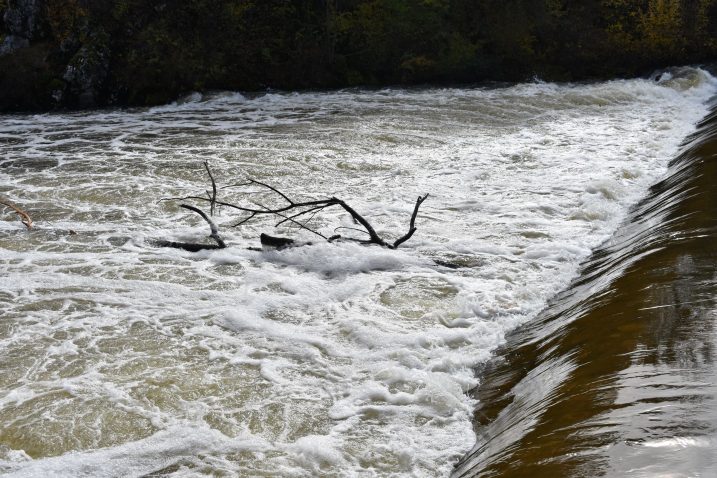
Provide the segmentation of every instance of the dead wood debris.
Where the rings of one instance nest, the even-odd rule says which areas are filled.
[[[21,222],[25,225],[28,230],[32,228],[33,224],[32,220],[27,212],[26,212],[8,200],[0,197],[0,204],[8,207],[14,211],[20,218]]]
[[[429,195],[419,196],[416,201],[410,219],[408,231],[393,241],[388,241],[378,234],[372,224],[345,201],[336,197],[304,201],[296,201],[280,190],[266,183],[252,179],[218,188],[208,162],[203,162],[211,184],[211,192],[206,190],[206,196],[191,196],[167,198],[161,200],[184,201],[190,200],[208,203],[212,217],[218,206],[237,211],[245,215],[231,226],[238,227],[260,216],[274,216],[279,218],[275,228],[289,223],[314,234],[329,242],[340,240],[348,240],[366,244],[373,244],[392,249],[396,249],[412,237],[417,229],[415,224],[420,207]],[[309,226],[312,219],[319,213],[330,207],[340,207],[351,216],[358,228],[343,228],[358,231],[366,235],[367,239],[344,238],[338,234],[328,237]],[[218,199],[218,189],[251,188],[248,194],[255,193],[257,188],[273,194],[285,204],[277,207],[269,207],[253,201],[254,206],[241,205]],[[217,244],[203,244],[166,241],[154,241],[158,246],[170,247],[193,251],[208,249],[219,249],[227,247],[219,234],[217,225],[199,208],[182,203],[180,207],[190,210],[200,215],[210,225],[211,237]],[[261,242],[264,246],[280,248],[296,245],[293,239],[261,234]]]

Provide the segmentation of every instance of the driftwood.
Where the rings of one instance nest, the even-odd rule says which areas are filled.
[[[294,246],[296,244],[293,239],[281,237],[271,236],[261,232],[260,241],[263,246],[281,249]]]
[[[1,204],[10,208],[20,217],[21,222],[25,225],[28,230],[32,228],[33,223],[28,213],[23,210],[8,200],[0,197],[0,204]]]
[[[412,237],[417,229],[415,225],[420,206],[428,198],[428,194],[417,198],[410,220],[408,231],[393,241],[388,241],[379,235],[369,221],[343,200],[336,197],[305,201],[296,201],[280,190],[266,183],[252,179],[240,183],[218,188],[215,179],[207,162],[203,164],[211,181],[211,192],[206,191],[206,196],[188,196],[162,199],[184,201],[191,200],[209,203],[211,216],[218,205],[247,215],[231,226],[238,227],[257,217],[267,215],[281,218],[274,226],[278,227],[288,223],[314,234],[329,242],[341,239],[354,241],[364,244],[373,244],[392,249],[397,248]],[[362,228],[335,228],[337,229],[348,229],[360,232],[366,235],[367,239],[344,238],[338,234],[328,237],[309,227],[310,221],[319,213],[330,207],[340,207],[351,216],[355,224]],[[270,207],[257,203],[252,207],[240,205],[218,199],[218,189],[229,188],[259,188],[271,193],[286,203],[278,207]],[[205,213],[198,208],[184,204],[180,206],[198,213],[210,224],[211,236],[218,244],[209,244],[180,243],[169,241],[156,241],[155,243],[164,247],[172,247],[192,251],[207,249],[220,249],[226,247],[219,236],[217,227]],[[262,234],[260,238],[263,246],[281,248],[296,245],[293,239],[277,237]]]
[[[226,247],[226,244],[220,236],[216,224],[200,209],[190,205],[181,204],[180,207],[197,213],[210,225],[210,236],[217,244],[186,243],[162,240],[157,240],[152,243],[159,247],[168,247],[182,249],[191,252],[196,252],[202,250],[207,250],[222,249]]]

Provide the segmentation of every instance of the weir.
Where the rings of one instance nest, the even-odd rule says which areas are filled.
[[[660,476],[711,476],[717,469],[717,373],[715,362],[717,351],[717,271],[717,187],[717,113],[714,108],[685,143],[680,155],[672,161],[667,178],[654,186],[610,240],[601,246],[582,267],[582,273],[569,289],[555,297],[540,315],[510,335],[502,352],[481,371],[481,384],[471,393],[479,402],[474,418],[477,443],[455,468],[453,477]]]

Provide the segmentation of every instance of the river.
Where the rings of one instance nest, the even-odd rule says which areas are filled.
[[[193,95],[159,108],[0,116],[0,194],[29,212],[36,226],[28,231],[7,208],[0,218],[0,472],[8,476],[447,476],[469,451],[457,473],[477,473],[493,459],[481,453],[499,410],[488,411],[479,386],[500,363],[491,359],[500,347],[518,351],[525,344],[514,336],[545,322],[545,313],[573,289],[583,263],[634,215],[633,209],[668,172],[668,165],[707,112],[717,81],[703,70],[682,67],[655,78],[568,85],[535,82],[503,87],[351,90],[332,92]],[[276,229],[268,218],[231,228],[242,216],[220,207],[215,218],[229,248],[195,253],[157,247],[154,240],[205,241],[207,225],[166,197],[204,194],[209,184],[202,162],[208,161],[220,187],[251,178],[267,182],[298,198],[341,197],[371,221],[382,234],[393,239],[405,233],[417,195],[431,193],[418,214],[416,234],[396,251],[348,242],[324,243],[304,231]],[[313,244],[281,250],[256,250],[261,232],[291,236]],[[557,355],[550,364],[553,383],[579,383],[571,355]],[[311,226],[328,236],[353,223],[337,209],[317,216]],[[262,193],[220,188],[221,197],[233,202],[269,204],[279,198]],[[531,404],[526,404],[506,446],[518,444],[534,427]],[[567,323],[553,321],[555,338],[570,330]],[[650,225],[658,228],[667,218],[652,214]],[[620,272],[605,270],[602,284]]]

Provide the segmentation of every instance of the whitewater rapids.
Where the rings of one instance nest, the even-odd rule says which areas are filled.
[[[508,87],[284,93],[192,95],[172,105],[146,109],[0,116],[0,194],[30,212],[36,225],[30,232],[6,209],[0,219],[0,473],[10,476],[250,476],[446,476],[474,443],[471,420],[474,403],[466,393],[477,384],[475,370],[503,342],[506,332],[535,316],[575,275],[580,263],[617,228],[629,209],[664,172],[669,161],[706,111],[717,81],[703,70],[686,68],[664,73],[658,78],[575,85],[528,83]],[[206,159],[222,186],[249,177],[268,182],[300,198],[341,197],[372,221],[383,235],[394,238],[405,233],[416,196],[431,193],[418,215],[416,235],[396,251],[347,243],[321,243],[279,251],[254,251],[260,232],[274,232],[269,219],[231,229],[238,218],[230,209],[220,209],[217,219],[229,248],[195,253],[153,247],[152,239],[201,241],[207,234],[206,224],[162,197],[204,194],[208,183],[202,166]],[[350,219],[337,210],[317,217],[312,224],[330,236],[336,226],[352,226]],[[308,233],[283,230],[277,233],[314,241]],[[238,202],[247,197],[225,189],[228,199]],[[462,265],[458,270],[437,265],[436,260]]]

